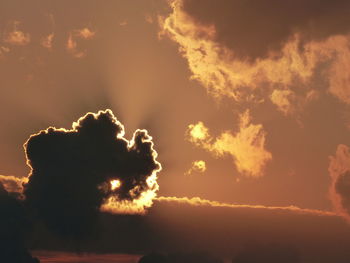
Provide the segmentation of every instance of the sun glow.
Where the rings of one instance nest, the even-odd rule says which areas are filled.
[[[116,179],[117,180],[111,180],[110,182],[111,190],[113,191],[117,189],[121,186],[121,184],[120,180]]]

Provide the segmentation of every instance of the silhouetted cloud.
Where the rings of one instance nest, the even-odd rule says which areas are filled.
[[[59,234],[79,238],[84,237],[90,234],[99,214],[100,210],[117,213],[132,213],[134,208],[136,213],[143,212],[145,208],[150,206],[158,188],[156,173],[162,168],[155,159],[157,155],[153,148],[152,138],[148,135],[146,130],[137,130],[131,141],[124,139],[124,128],[109,109],[95,114],[89,113],[74,123],[72,130],[58,129],[52,127],[31,136],[25,144],[25,148],[29,166],[32,170],[24,191],[26,203],[49,228]],[[117,185],[112,182],[116,180],[120,181]]]
[[[22,204],[14,197],[9,194],[0,182],[0,242],[0,262],[9,263],[37,263],[40,261],[35,258],[34,259],[26,248],[25,239],[25,235],[28,230],[30,225],[26,215]]]

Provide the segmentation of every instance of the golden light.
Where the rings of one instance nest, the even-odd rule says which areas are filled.
[[[112,192],[113,191],[121,186],[121,184],[120,180],[116,179],[117,180],[111,180],[110,182]]]

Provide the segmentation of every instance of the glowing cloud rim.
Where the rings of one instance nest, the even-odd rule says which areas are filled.
[[[114,123],[120,127],[121,129],[116,138],[123,140],[127,143],[128,149],[131,149],[135,143],[135,137],[139,132],[144,133],[145,137],[141,142],[147,142],[151,144],[152,156],[153,160],[158,167],[158,168],[152,171],[152,174],[147,177],[146,181],[148,188],[147,190],[141,193],[140,197],[132,200],[120,200],[115,196],[111,195],[100,207],[100,211],[118,214],[145,214],[147,209],[152,206],[153,202],[157,195],[157,191],[159,190],[159,186],[157,182],[157,173],[162,170],[162,166],[156,159],[158,155],[154,148],[153,138],[149,135],[147,130],[143,129],[138,129],[135,131],[131,140],[124,139],[125,133],[125,129],[123,124],[119,122],[110,109],[101,110],[96,113],[90,112],[87,113],[72,124],[72,129],[58,128],[51,126],[44,130],[42,130],[37,133],[31,135],[23,145],[26,157],[26,163],[30,169],[30,174],[24,179],[20,179],[24,182],[28,182],[33,172],[33,168],[30,161],[27,157],[27,144],[31,138],[41,134],[46,134],[50,131],[72,132],[76,132],[80,122],[85,119],[88,115],[92,115],[96,119],[102,114],[110,114]],[[136,189],[134,187],[131,191]]]

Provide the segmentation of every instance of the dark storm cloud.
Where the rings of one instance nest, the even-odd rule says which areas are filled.
[[[33,258],[26,248],[25,241],[25,236],[28,230],[30,225],[26,215],[22,204],[14,197],[9,194],[0,182],[0,262],[9,263],[35,263],[39,262],[37,259]]]
[[[284,1],[276,0],[250,0],[246,1],[240,0],[223,0],[215,1],[215,5],[212,0],[183,0],[183,10],[200,24],[209,25],[214,25],[216,32],[215,38],[217,42],[231,49],[236,54],[240,56],[252,59],[260,57],[266,57],[269,51],[279,51],[283,46],[295,33],[299,33],[304,40],[317,40],[326,38],[332,35],[345,34],[349,32],[350,26],[350,2],[345,0],[337,0],[333,1],[329,0],[288,0]]]
[[[160,168],[160,164],[155,160],[156,154],[153,149],[153,143],[145,130],[137,130],[134,135],[133,140],[129,142],[123,138],[125,128],[116,119],[110,109],[96,114],[90,113],[81,118],[74,124],[72,130],[57,129],[52,127],[31,136],[25,145],[27,158],[32,170],[29,181],[24,190],[27,205],[36,212],[37,216],[44,221],[48,228],[59,234],[77,238],[81,238],[91,234],[92,228],[97,220],[101,205],[111,196],[120,201],[131,201],[139,198],[142,193],[152,188],[146,180],[150,177],[152,173]],[[112,189],[111,180],[119,180],[121,184],[118,189]]]

